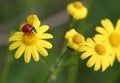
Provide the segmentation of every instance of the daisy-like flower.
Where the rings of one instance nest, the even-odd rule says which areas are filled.
[[[87,38],[86,43],[86,45],[81,47],[81,48],[83,52],[81,55],[81,59],[85,59],[89,57],[89,59],[86,65],[89,67],[95,66],[94,67],[94,71],[96,71],[100,69],[102,66],[102,71],[105,71],[108,67],[113,65],[113,62],[111,50],[108,44],[107,46],[107,43],[105,43],[99,40],[99,38],[95,37],[94,36],[93,41],[91,38]]]
[[[65,39],[67,40],[67,45],[71,48],[77,51],[80,51],[80,49],[81,51],[80,46],[83,45],[84,41],[84,37],[80,34],[74,29],[70,29],[72,30],[67,31],[65,35]]]
[[[27,23],[22,24],[21,27],[20,31],[15,32],[9,39],[10,43],[12,41],[11,45],[9,47],[10,50],[18,49],[17,50],[15,53],[15,58],[18,59],[23,55],[24,55],[24,59],[25,63],[29,63],[31,59],[32,56],[35,61],[39,61],[39,53],[44,56],[48,56],[48,53],[45,48],[49,48],[48,49],[52,48],[52,44],[45,40],[43,39],[50,39],[54,37],[50,34],[49,33],[45,33],[49,28],[49,26],[45,25],[40,26],[40,22],[37,16],[38,15],[31,15],[27,17]]]
[[[87,9],[81,2],[77,1],[74,2],[67,5],[67,12],[76,20],[84,19],[87,15]]]
[[[116,56],[118,61],[120,62],[120,19],[118,20],[116,25],[114,29],[114,27],[112,23],[109,19],[105,19],[101,21],[101,23],[103,27],[96,27],[96,31],[100,33],[100,34],[95,35],[101,39],[101,41],[108,42],[111,48],[112,48],[112,52],[114,53],[114,56]]]

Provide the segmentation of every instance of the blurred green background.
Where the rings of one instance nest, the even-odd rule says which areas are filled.
[[[46,78],[49,73],[47,68],[46,67],[41,61],[37,62],[35,62],[32,60],[29,64],[25,64],[22,56],[20,59],[16,60],[13,55],[14,52],[9,55],[8,54],[8,44],[7,40],[9,36],[10,32],[11,32],[18,29],[20,24],[24,22],[25,22],[27,16],[31,14],[37,14],[41,21],[41,24],[47,24],[51,27],[50,28],[49,32],[53,34],[54,35],[54,39],[50,40],[49,41],[53,43],[53,49],[49,50],[49,56],[45,58],[41,56],[45,61],[52,65],[53,64],[55,63],[56,59],[59,55],[61,53],[61,49],[64,41],[64,35],[65,33],[68,29],[69,16],[66,11],[66,7],[68,3],[75,1],[76,0],[11,0],[13,1],[7,0],[0,0],[0,76],[1,76],[6,63],[10,61],[8,73],[7,79],[6,83],[45,83]],[[82,61],[83,60],[79,59],[78,67],[77,67],[76,71],[69,70],[71,66],[74,67],[74,65],[69,66],[65,68],[64,69],[63,71],[58,74],[55,81],[51,82],[52,83],[120,83],[120,65],[116,60],[115,62],[113,66],[114,67],[109,68],[104,72],[102,74],[101,70],[97,71],[98,72],[93,71],[93,68],[87,68],[86,65],[86,60]],[[86,37],[94,37],[92,36],[96,33],[95,31],[95,27],[99,25],[100,25],[100,20],[105,18],[109,18],[115,25],[118,18],[119,20],[120,16],[120,0],[79,0],[82,2],[87,6],[89,10],[87,18],[84,20],[78,21],[76,25],[75,26],[79,32],[83,33]],[[6,59],[7,57],[11,57],[7,59],[7,62]],[[84,29],[84,32],[80,31]],[[71,79],[71,81],[67,80]]]

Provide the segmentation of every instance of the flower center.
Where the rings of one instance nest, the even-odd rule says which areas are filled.
[[[37,36],[36,33],[31,33],[33,32],[29,33],[24,33],[23,42],[27,45],[34,45],[35,44],[37,40]]]
[[[104,45],[100,44],[97,44],[95,47],[95,51],[98,53],[96,54],[103,55],[106,53],[106,47],[105,49]]]
[[[74,7],[78,9],[81,9],[83,7],[82,3],[78,2],[74,2]]]
[[[81,35],[75,34],[73,37],[73,42],[77,44],[79,44],[83,42],[83,37]]]
[[[120,35],[117,33],[112,33],[109,38],[110,42],[112,46],[116,47],[120,45]]]

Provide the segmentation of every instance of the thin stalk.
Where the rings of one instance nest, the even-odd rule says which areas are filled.
[[[65,44],[64,45],[62,51],[60,55],[61,56],[57,58],[55,64],[51,67],[51,71],[50,71],[48,76],[46,80],[45,79],[46,82],[44,83],[51,83],[51,82],[56,80],[56,78],[57,74],[63,70],[63,67],[62,66],[64,62],[65,57],[68,55],[68,50]]]
[[[68,72],[68,78],[67,83],[77,83],[77,77],[79,66],[79,55],[75,53],[77,52],[74,52],[71,54],[71,58],[74,60],[71,60],[75,62],[72,62],[75,64],[71,66],[70,65]]]
[[[74,62],[75,63],[77,64],[74,66],[72,66],[69,68],[68,77],[67,83],[77,83],[77,78],[79,66],[78,62],[79,63],[78,57],[73,55],[76,55],[73,53],[72,55],[76,58],[72,58],[76,60],[73,60]],[[85,29],[85,26],[87,19],[88,18],[84,19],[84,21],[78,25],[78,29],[80,33],[84,33]],[[92,5],[94,1],[95,0],[89,0],[87,4],[87,7],[90,12],[90,10]]]
[[[6,56],[6,60],[4,61],[6,61],[3,68],[3,71],[2,71],[0,83],[7,83],[8,74],[9,72],[10,64],[12,61],[12,57],[10,56],[10,52],[8,52],[8,56]]]
[[[70,17],[69,22],[69,27],[68,25],[69,29],[70,29],[74,28],[75,24],[77,21],[70,16],[69,19]]]
[[[46,66],[46,68],[50,71],[51,71],[50,68],[51,67],[49,63],[47,63],[42,57],[40,61]]]

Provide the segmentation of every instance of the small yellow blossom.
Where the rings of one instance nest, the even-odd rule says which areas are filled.
[[[84,19],[87,15],[87,11],[88,11],[86,7],[80,2],[78,1],[76,1],[67,5],[67,12],[76,20]]]
[[[110,46],[112,49],[113,54],[114,52],[114,56],[116,56],[118,61],[120,62],[120,19],[118,20],[116,25],[114,29],[114,27],[112,23],[109,19],[105,19],[101,21],[101,23],[103,27],[96,27],[96,31],[100,33],[100,34],[95,35],[101,39],[101,41],[107,42]]]
[[[17,50],[15,54],[15,58],[18,59],[23,55],[24,55],[24,59],[25,63],[29,63],[31,59],[32,56],[35,61],[39,61],[39,53],[44,56],[48,56],[48,53],[45,48],[49,48],[48,49],[52,48],[52,44],[45,40],[43,39],[50,39],[54,37],[50,34],[49,33],[45,33],[49,28],[49,26],[45,25],[40,26],[40,22],[37,16],[38,15],[31,15],[27,17],[27,23],[25,23],[21,25],[21,30],[14,33],[9,39],[9,41],[12,41],[11,45],[9,47],[10,50],[18,49]]]
[[[71,48],[77,51],[80,51],[80,47],[84,42],[84,37],[80,34],[78,32],[77,33],[75,29],[73,29],[69,30],[67,33],[66,31],[65,38],[67,41],[67,45]]]
[[[99,38],[95,37],[94,36],[93,40],[90,38],[89,37],[86,41],[86,45],[81,47],[81,48],[83,52],[81,55],[81,58],[84,59],[88,58],[89,56],[89,59],[86,65],[89,67],[95,66],[94,67],[94,71],[96,71],[100,69],[102,66],[102,71],[105,71],[108,67],[113,65],[113,59],[111,50],[109,46],[110,45],[108,45],[105,43],[99,40]]]

